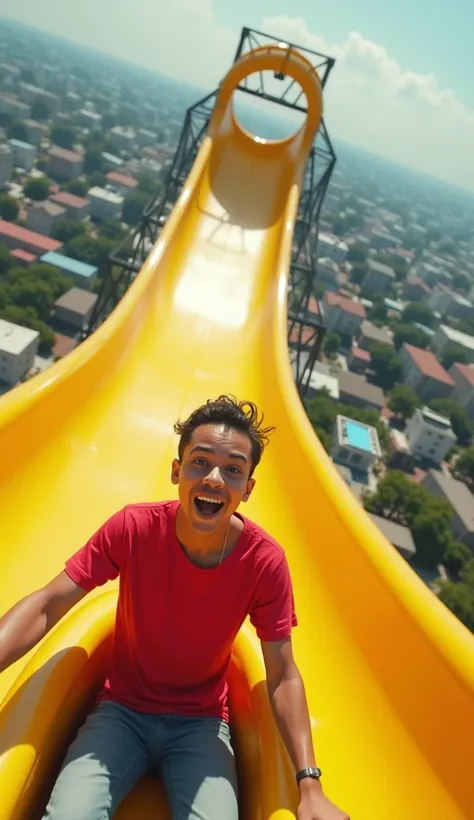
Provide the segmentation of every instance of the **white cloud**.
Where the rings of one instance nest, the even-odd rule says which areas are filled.
[[[327,84],[324,100],[327,126],[330,132],[344,140],[457,184],[474,189],[474,164],[472,157],[474,142],[474,112],[468,110],[452,91],[441,88],[437,78],[432,74],[421,75],[404,69],[387,52],[385,48],[366,39],[359,32],[350,32],[343,43],[331,44],[311,32],[302,18],[282,17],[266,18],[262,23],[262,29],[282,38],[330,55],[337,59]]]

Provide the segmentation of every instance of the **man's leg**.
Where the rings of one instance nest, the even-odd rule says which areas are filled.
[[[110,701],[103,701],[88,717],[69,749],[46,810],[43,820],[107,820],[112,817],[119,804],[145,772],[150,768],[151,762],[146,740],[147,726],[147,717]]]
[[[160,729],[162,739],[160,768],[163,781],[171,807],[173,820],[238,820],[237,780],[234,753],[231,745],[229,727],[224,721],[212,718],[190,718],[171,715],[164,716]]]

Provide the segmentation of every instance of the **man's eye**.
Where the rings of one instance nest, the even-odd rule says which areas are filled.
[[[241,470],[237,467],[236,466],[232,466],[228,468],[228,471],[235,475],[240,474],[241,474]]]
[[[196,458],[195,458],[193,463],[197,465],[198,466],[205,466],[206,463],[204,458],[198,457]]]

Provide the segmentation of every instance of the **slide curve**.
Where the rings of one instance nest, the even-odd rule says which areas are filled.
[[[251,51],[235,64],[223,80],[207,134],[178,201],[140,273],[111,316],[88,340],[46,372],[13,390],[0,401],[0,607],[2,612],[60,571],[65,561],[111,513],[130,502],[175,497],[168,476],[177,445],[172,425],[204,400],[226,391],[256,401],[277,431],[257,473],[257,488],[245,510],[284,544],[291,569],[300,624],[294,634],[295,654],[305,680],[317,752],[327,792],[357,820],[459,820],[474,817],[471,767],[474,759],[474,638],[440,603],[371,523],[335,470],[311,429],[293,384],[287,348],[286,296],[293,228],[306,160],[321,117],[321,87],[314,69],[297,51],[285,52],[285,71],[303,87],[309,112],[300,132],[274,143],[252,137],[234,119],[231,96],[241,78],[258,70],[280,70],[283,45]],[[116,584],[88,595],[34,651],[0,676],[0,820],[31,820],[39,816],[67,744],[91,704],[104,674],[116,603]],[[297,797],[293,774],[269,713],[259,643],[246,623],[235,645],[230,681],[231,709],[241,788],[241,817],[250,820],[289,820],[296,815]],[[119,808],[118,819],[170,817],[157,777],[147,777]]]

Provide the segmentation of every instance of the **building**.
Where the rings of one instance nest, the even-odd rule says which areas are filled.
[[[42,202],[36,202],[28,207],[27,224],[28,229],[49,236],[54,236],[61,223],[67,218],[67,210],[54,202],[46,200]]]
[[[110,130],[110,140],[116,151],[124,151],[132,153],[137,140],[135,130],[129,127],[124,127],[117,125]]]
[[[26,267],[37,259],[36,255],[24,250],[20,249],[16,249],[11,251],[10,255],[16,260],[19,266]]]
[[[401,247],[402,243],[401,239],[387,232],[373,229],[370,237],[371,247],[376,250],[383,251]]]
[[[86,128],[93,130],[94,129],[101,129],[102,123],[102,115],[96,112],[90,111],[86,109],[82,109],[77,111],[75,115],[75,119],[80,126]]]
[[[338,415],[336,419],[331,456],[335,462],[362,472],[368,472],[376,460],[382,456],[377,430],[373,427],[356,421],[346,416]]]
[[[423,301],[431,294],[431,289],[429,285],[417,276],[409,276],[406,280],[403,286],[402,293],[403,299],[409,302],[418,301]]]
[[[339,385],[339,393],[341,401],[364,409],[372,409],[380,412],[385,406],[385,397],[382,389],[371,384],[362,376],[352,372],[341,372],[338,377]]]
[[[456,363],[452,367],[449,372],[454,382],[454,388],[452,397],[460,403],[466,411],[472,421],[474,421],[474,366]]]
[[[335,292],[326,292],[323,297],[323,304],[324,316],[328,332],[335,332],[341,335],[350,337],[358,335],[362,322],[366,317],[366,313],[365,309],[359,302]]]
[[[35,145],[15,139],[10,139],[8,143],[13,153],[15,165],[28,171],[32,168],[36,158],[37,150]]]
[[[353,372],[365,373],[371,365],[371,355],[369,351],[361,348],[356,345],[353,345],[350,353],[347,359],[349,369]]]
[[[337,237],[329,234],[320,233],[318,237],[318,258],[330,258],[339,265],[344,263],[346,260],[348,252],[348,245]]]
[[[375,344],[380,344],[392,347],[394,346],[392,334],[386,329],[378,327],[367,320],[361,322],[360,334],[358,340],[358,346],[365,350],[369,350]]]
[[[388,462],[389,466],[393,469],[399,469],[408,472],[413,472],[415,465],[415,460],[408,440],[404,432],[392,427],[389,431],[389,436],[390,454]]]
[[[31,113],[31,107],[28,105],[22,102],[14,95],[3,93],[0,96],[0,113],[10,114],[14,119],[22,119],[29,118]]]
[[[42,263],[52,265],[60,269],[62,273],[72,279],[75,285],[86,290],[91,290],[98,276],[98,268],[94,266],[52,251],[43,254],[40,260]]]
[[[116,170],[120,168],[124,165],[124,160],[108,152],[102,152],[101,155],[104,170]]]
[[[416,553],[416,549],[411,532],[409,528],[372,513],[368,513],[369,517],[390,543],[408,560],[414,557]]]
[[[418,459],[426,459],[439,465],[449,450],[457,442],[449,419],[426,407],[416,409],[414,414],[407,423],[405,430],[405,434],[413,454]]]
[[[474,364],[474,336],[459,331],[445,325],[440,325],[434,338],[434,343],[438,356],[441,357],[447,349],[453,347],[458,349],[468,356],[470,362]]]
[[[114,171],[110,171],[106,177],[108,184],[113,187],[116,193],[123,196],[126,196],[134,191],[138,187],[138,182],[134,177]]]
[[[72,179],[78,177],[82,173],[83,165],[83,156],[77,152],[62,148],[58,146],[52,146],[49,152],[48,172],[55,178],[62,179]]]
[[[0,319],[0,380],[11,385],[16,384],[32,369],[39,342],[39,333],[28,328]]]
[[[156,133],[147,129],[139,129],[137,135],[137,142],[140,147],[152,146],[156,145],[158,141],[158,137]]]
[[[454,537],[474,550],[474,509],[473,496],[464,483],[448,477],[440,471],[431,469],[423,480],[421,486],[429,492],[446,500],[451,506],[453,510],[451,521],[451,527]]]
[[[65,209],[67,213],[67,219],[80,221],[86,218],[89,214],[90,208],[90,204],[89,200],[64,191],[60,191],[50,197],[50,201],[55,203]]]
[[[0,219],[0,241],[9,248],[14,249],[22,249],[38,256],[49,251],[58,251],[63,247],[63,243],[27,229],[10,222]]]
[[[389,293],[392,284],[396,279],[395,274],[392,268],[382,263],[369,259],[367,263],[368,268],[367,272],[362,280],[361,285],[363,292],[368,294],[372,297],[379,294]]]
[[[404,343],[399,352],[399,357],[402,364],[405,383],[415,391],[424,402],[436,398],[443,398],[451,396],[454,386],[453,380],[432,352]]]
[[[58,96],[39,87],[26,83],[20,83],[20,96],[23,101],[31,105],[36,102],[45,105],[51,115],[54,115],[58,113],[60,105],[60,101]]]
[[[37,146],[42,140],[49,137],[49,128],[44,124],[31,119],[27,119],[22,122],[27,132],[27,138],[30,143]]]
[[[61,296],[55,303],[55,319],[63,325],[66,325],[77,330],[81,330],[89,321],[91,317],[93,309],[98,297],[89,291],[74,287]]]
[[[124,201],[124,197],[97,186],[90,189],[87,195],[90,205],[90,210],[91,216],[99,220],[116,219],[120,219],[121,217]]]
[[[431,286],[442,283],[446,284],[450,281],[445,272],[440,267],[427,262],[421,262],[417,268],[417,276]]]
[[[12,149],[8,145],[0,144],[0,189],[5,188],[11,177],[14,164],[14,158]]]

